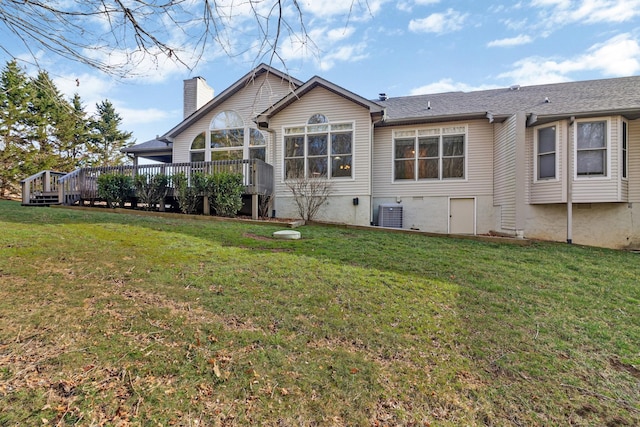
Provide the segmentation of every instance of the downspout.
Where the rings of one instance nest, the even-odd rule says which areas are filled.
[[[373,204],[372,184],[373,174],[373,161],[374,139],[374,127],[375,125],[373,120],[370,127],[370,136],[369,159],[369,174],[368,185],[369,201],[369,205],[370,215],[369,213],[370,221],[370,225],[374,225],[373,216],[373,211],[374,213]]]
[[[571,130],[573,126],[576,118],[572,116],[570,119],[569,124],[567,135],[567,153],[566,157],[567,159],[566,163],[567,183],[567,238],[566,240],[567,244],[572,244],[573,211],[572,194],[572,177],[573,171],[571,167],[571,155],[572,151],[571,142]]]

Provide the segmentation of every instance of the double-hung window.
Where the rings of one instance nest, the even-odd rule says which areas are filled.
[[[394,132],[394,180],[418,180],[429,179],[440,180],[465,178],[466,140],[466,126],[457,126],[455,127],[414,130],[402,130]]]
[[[605,120],[597,121],[585,121],[577,122],[576,131],[576,172],[578,177],[605,177],[608,173],[607,169],[608,149],[608,122]]]
[[[536,176],[537,180],[555,179],[557,176],[557,136],[556,125],[537,129],[535,134],[536,166]]]
[[[331,123],[323,114],[314,114],[304,126],[284,128],[284,179],[297,178],[352,178],[353,140],[353,123]]]

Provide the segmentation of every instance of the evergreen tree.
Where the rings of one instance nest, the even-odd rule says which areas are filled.
[[[60,93],[46,71],[40,71],[35,78],[29,78],[15,61],[8,62],[0,75],[0,198],[20,194],[19,181],[39,171],[49,169],[68,172],[78,167],[94,165],[98,166],[123,164],[126,158],[119,150],[132,144],[131,133],[119,129],[122,119],[108,100],[97,105],[97,114],[95,118],[88,118],[78,93],[69,101]]]
[[[35,172],[36,166],[33,162],[38,150],[32,145],[29,136],[31,125],[31,111],[32,87],[27,76],[14,59],[8,63],[0,75],[0,198],[19,193],[19,181]]]
[[[36,170],[57,169],[58,163],[58,141],[56,137],[57,125],[71,112],[71,107],[58,90],[46,71],[40,71],[35,79],[31,80],[32,92],[32,98],[30,104],[30,110],[31,114],[29,122],[30,128],[28,135],[32,145],[38,151],[33,161],[33,166]]]
[[[78,167],[88,166],[89,156],[88,150],[91,139],[90,122],[82,104],[80,96],[76,92],[67,111],[61,111],[60,116],[57,120],[57,125],[55,131],[55,135],[57,142],[56,153],[57,151],[57,164],[54,169],[61,171],[70,171]]]
[[[125,154],[121,153],[120,149],[133,145],[132,132],[123,131],[119,129],[122,119],[120,115],[116,112],[112,103],[107,99],[97,105],[97,115],[91,126],[92,130],[92,138],[90,152],[91,159],[90,161],[91,165],[100,166],[111,166],[120,165],[126,163],[128,159]]]

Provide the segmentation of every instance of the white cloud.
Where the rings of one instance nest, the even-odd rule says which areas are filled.
[[[291,36],[281,42],[279,54],[286,64],[296,60],[301,61],[312,60],[322,71],[326,71],[332,68],[339,62],[355,62],[368,57],[366,40],[355,43],[349,43],[348,39],[355,33],[355,29],[350,27],[346,28],[340,27],[331,29],[326,27],[317,28],[309,32],[310,40],[296,38]]]
[[[329,18],[342,15],[345,21],[349,20],[358,21],[367,20],[380,11],[382,7],[388,0],[370,0],[363,2],[359,1],[339,0],[326,0],[322,1],[312,0],[298,2],[303,12],[303,16],[307,12],[318,18]]]
[[[369,55],[366,52],[366,43],[361,43],[359,44],[343,46],[328,54],[321,57],[320,62],[320,66],[321,70],[326,71],[334,67],[337,62],[356,62],[365,58]]]
[[[156,123],[166,127],[166,120],[175,117],[174,113],[155,108],[137,109],[133,109],[123,106],[118,103],[114,103],[117,112],[121,115],[122,119],[123,128],[133,128],[133,127],[141,124]]]
[[[69,74],[62,76],[58,76],[53,78],[55,85],[66,98],[71,99],[76,93],[79,95],[87,113],[92,114],[95,112],[97,103],[109,98],[109,95],[115,86],[115,82],[111,79],[103,76],[101,77],[95,74],[84,73],[79,75]]]
[[[588,49],[586,53],[569,59],[559,61],[551,58],[529,57],[514,63],[514,69],[508,72],[500,74],[498,78],[507,78],[516,83],[526,85],[560,82],[571,80],[569,74],[584,71],[596,71],[605,76],[616,77],[631,75],[640,72],[640,43],[629,34],[622,34],[606,41],[595,45]]]
[[[332,29],[327,31],[326,35],[326,39],[330,42],[337,42],[348,38],[355,33],[355,27],[350,27],[344,28],[340,27],[342,28],[338,28]]]
[[[449,8],[445,13],[435,13],[425,18],[411,20],[409,24],[409,30],[416,32],[426,32],[442,34],[444,33],[456,31],[462,28],[465,20],[469,16]]]
[[[509,47],[521,45],[530,43],[534,40],[530,36],[526,35],[520,35],[516,37],[501,39],[492,41],[487,44],[487,47]]]
[[[433,83],[415,88],[410,91],[409,95],[433,94],[437,93],[456,92],[462,91],[463,92],[469,92],[473,91],[493,89],[497,87],[493,85],[486,85],[474,86],[459,82],[454,82],[451,78],[446,78]]]
[[[414,6],[428,6],[440,3],[440,0],[413,0],[409,1],[400,1],[396,3],[396,8],[401,11],[406,12],[411,12],[414,8]]]
[[[577,1],[571,0],[532,0],[531,5],[540,9],[543,20],[549,26],[566,25],[572,23],[582,23],[591,24],[604,22],[613,23],[619,23],[628,21],[640,15],[640,0],[581,0]]]

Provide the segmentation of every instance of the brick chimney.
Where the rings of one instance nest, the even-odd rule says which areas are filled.
[[[194,77],[184,81],[183,104],[183,118],[186,118],[213,98],[214,94],[214,90],[208,86],[205,79],[201,77]]]

